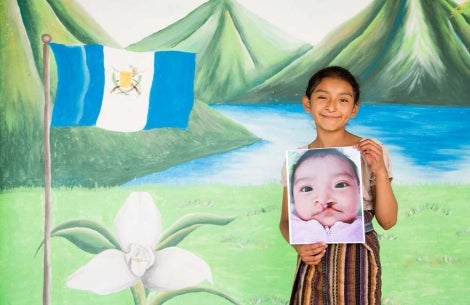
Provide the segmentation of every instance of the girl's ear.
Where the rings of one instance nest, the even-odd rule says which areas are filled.
[[[360,106],[360,103],[359,102],[355,103],[355,104],[352,110],[351,117],[352,118],[354,118],[357,114],[359,110]]]
[[[304,108],[304,109],[307,113],[311,113],[311,102],[309,98],[305,95],[304,95],[302,99],[302,104]]]

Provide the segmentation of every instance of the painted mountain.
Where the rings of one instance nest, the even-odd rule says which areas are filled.
[[[164,29],[153,34],[127,47],[128,50],[145,51],[173,48],[197,53],[196,97],[204,101],[210,103],[224,102],[242,93],[260,83],[270,76],[276,73],[312,48],[312,46],[294,39],[282,32],[271,24],[255,15],[233,0],[210,0],[193,11],[187,16]]]
[[[470,105],[468,94],[470,83],[470,32],[468,4],[460,7],[452,0],[399,0],[393,1],[375,0],[368,8],[347,22],[341,25],[310,51],[293,62],[280,72],[270,78],[253,90],[234,99],[237,102],[284,102],[293,101],[298,102],[299,96],[303,95],[308,79],[316,70],[329,65],[341,65],[347,67],[359,78],[362,85],[363,101],[381,103],[423,104],[444,105]]]
[[[45,0],[30,1],[16,0],[0,1],[0,44],[1,50],[0,65],[2,69],[0,76],[0,189],[27,186],[42,186],[44,181],[43,124],[44,94],[42,80],[42,33],[49,33],[54,41],[67,44],[90,43],[118,46],[116,42],[73,1]],[[201,102],[196,102],[189,123],[189,130],[161,129],[132,133],[115,133],[95,128],[52,128],[51,133],[52,175],[54,185],[95,187],[117,185],[137,177],[165,169],[176,164],[212,154],[229,150],[255,142],[257,138],[241,126],[227,119]],[[51,90],[53,95],[56,81],[53,57],[51,57]]]

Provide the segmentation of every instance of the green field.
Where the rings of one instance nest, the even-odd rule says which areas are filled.
[[[97,221],[112,231],[114,216],[132,190],[150,191],[162,215],[164,228],[170,226],[177,219],[189,213],[200,212],[211,213],[222,216],[236,216],[235,220],[224,226],[209,225],[201,226],[180,243],[179,247],[192,251],[207,261],[212,269],[214,283],[202,284],[221,291],[243,304],[287,304],[295,265],[295,253],[283,240],[278,230],[281,188],[275,184],[262,186],[245,187],[210,185],[206,186],[168,187],[151,186],[128,189],[111,188],[93,189],[53,189],[52,222],[54,226],[65,221],[80,218]],[[410,186],[400,185],[395,187],[400,207],[398,225],[386,232],[378,230],[381,237],[381,252],[383,268],[383,304],[468,305],[470,290],[470,223],[468,219],[470,212],[470,185],[430,185]],[[43,214],[44,198],[43,189],[4,190],[0,195],[0,275],[0,305],[42,304],[42,249],[34,255],[43,238]],[[65,239],[58,237],[52,239],[51,248],[52,277],[51,304],[63,305],[96,304],[130,305],[134,304],[130,289],[104,296],[70,289],[65,286],[65,281],[70,274],[90,260],[93,255],[84,252]],[[207,293],[194,293],[176,297],[165,303],[169,305],[184,304],[230,304],[227,300]]]

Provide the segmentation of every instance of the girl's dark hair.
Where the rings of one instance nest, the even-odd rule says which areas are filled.
[[[360,186],[360,180],[358,172],[358,168],[356,164],[347,156],[339,150],[335,148],[323,148],[321,149],[316,149],[308,150],[300,156],[292,167],[290,177],[290,185],[293,186],[294,184],[294,179],[295,173],[298,167],[306,160],[313,157],[317,157],[334,156],[338,157],[342,160],[346,161],[352,168],[355,175],[354,177]],[[293,199],[293,187],[291,187],[291,194],[291,199]]]
[[[320,70],[313,75],[310,79],[307,86],[305,95],[309,98],[315,89],[318,84],[325,78],[337,78],[345,81],[349,83],[353,89],[354,95],[354,102],[356,105],[359,101],[360,95],[360,88],[359,84],[357,80],[351,72],[345,68],[338,66],[330,66]]]

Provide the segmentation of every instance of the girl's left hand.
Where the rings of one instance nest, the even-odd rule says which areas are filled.
[[[387,170],[384,162],[383,155],[382,145],[370,139],[363,139],[355,146],[361,153],[364,156],[366,161],[370,167],[373,173],[377,175],[379,173],[384,171],[386,174]]]

